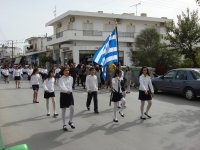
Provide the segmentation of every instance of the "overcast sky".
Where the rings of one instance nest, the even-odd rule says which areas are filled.
[[[45,23],[46,23],[55,17],[53,12],[56,5],[56,15],[58,16],[65,12],[69,10],[92,11],[92,12],[103,11],[106,13],[115,13],[119,14],[124,13],[136,13],[136,7],[131,6],[140,2],[142,4],[137,6],[138,14],[143,13],[147,13],[147,16],[154,17],[166,17],[172,19],[176,19],[177,15],[189,8],[192,10],[196,10],[200,8],[196,3],[195,0],[0,0],[0,44],[4,43],[8,40],[14,40],[19,42],[23,42],[26,39],[33,36],[44,36],[47,32],[48,36],[53,35],[51,27],[45,27]]]

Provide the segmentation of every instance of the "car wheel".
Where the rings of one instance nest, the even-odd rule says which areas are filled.
[[[191,100],[195,99],[195,94],[192,88],[186,88],[184,92],[185,98],[189,100]]]
[[[158,90],[154,84],[153,83],[154,94],[157,94],[158,92]]]

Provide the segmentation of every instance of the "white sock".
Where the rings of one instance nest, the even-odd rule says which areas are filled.
[[[62,115],[63,125],[66,125],[66,108],[62,108]]]
[[[73,122],[74,109],[74,106],[72,105],[68,108],[70,108],[70,112],[69,116],[70,120],[68,121]]]
[[[56,105],[55,104],[56,102],[54,98],[52,98],[52,101],[54,114],[57,114],[56,109]]]
[[[46,99],[46,104],[47,114],[50,114],[49,105],[49,99]]]
[[[118,102],[114,102],[114,118],[116,121],[117,117],[117,110]]]

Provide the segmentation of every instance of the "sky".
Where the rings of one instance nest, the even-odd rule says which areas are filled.
[[[56,6],[56,17],[70,10],[88,11],[93,12],[102,11],[106,13],[114,13],[118,14],[127,13],[136,13],[136,9],[135,4],[141,3],[137,8],[137,15],[140,15],[140,13],[147,13],[147,16],[152,17],[165,17],[176,20],[177,16],[188,8],[191,10],[199,10],[200,6],[197,5],[195,0],[0,0],[0,48],[2,44],[9,43],[8,40],[14,40],[16,46],[21,47],[26,39],[30,37],[37,36],[43,36],[47,34],[49,36],[53,34],[53,30],[52,27],[45,27],[45,23],[46,23],[55,18],[54,11]]]

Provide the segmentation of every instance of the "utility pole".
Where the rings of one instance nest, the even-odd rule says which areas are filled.
[[[12,64],[11,62],[12,66],[14,62],[13,55],[14,51],[13,53],[13,40],[11,40],[12,44]]]
[[[137,15],[137,8],[140,4],[141,6],[141,2],[138,3],[130,6],[131,7],[135,7],[136,9],[136,17]]]

